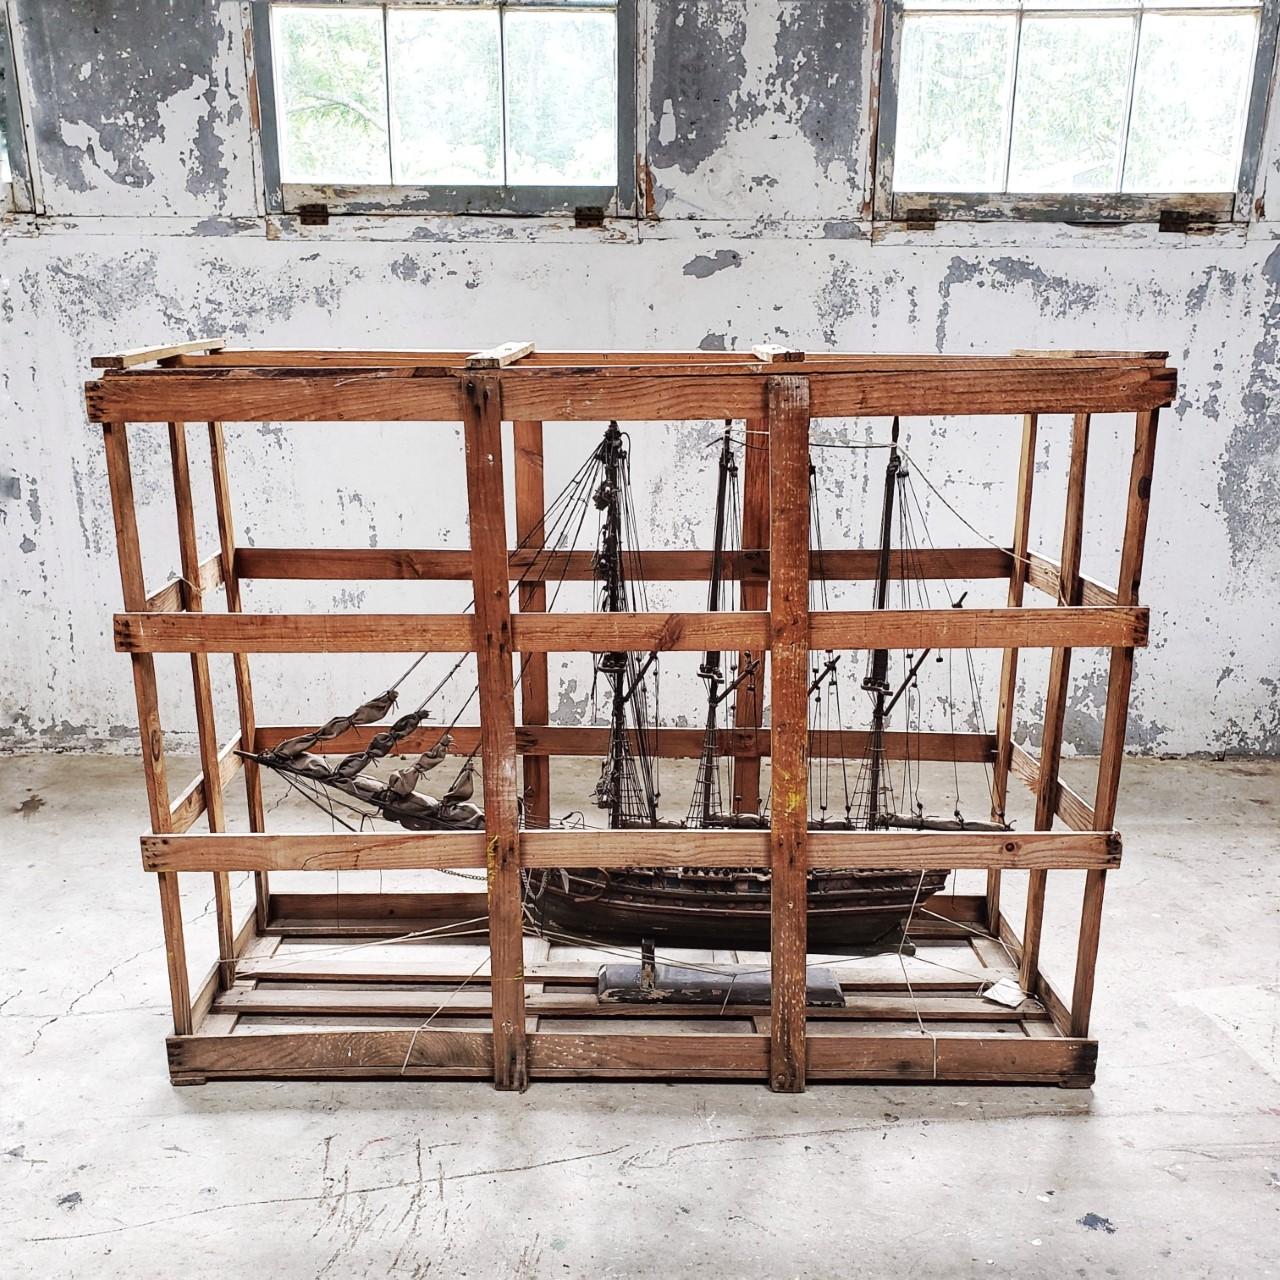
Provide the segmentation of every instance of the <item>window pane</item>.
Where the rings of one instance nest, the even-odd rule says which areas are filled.
[[[378,8],[314,8],[286,5],[272,8],[272,35],[282,181],[289,182],[386,184],[390,179],[386,132],[385,81],[382,14]]]
[[[1123,189],[1128,192],[1160,192],[1233,191],[1236,185],[1257,29],[1257,15],[1147,15],[1143,19]]]
[[[897,191],[993,191],[1001,188],[1006,147],[1006,124],[1012,65],[1015,19],[1011,16],[907,16],[903,28],[893,186]]]
[[[505,60],[507,81],[508,181],[513,184],[614,185],[617,175],[616,132],[616,19],[612,12],[507,11],[505,18]]]
[[[1088,18],[1026,18],[1023,23],[1018,66],[1008,190],[1018,192],[1101,192],[1117,190],[1134,19],[1126,17]]]
[[[497,10],[467,10],[391,9],[388,14],[388,45],[390,54],[392,141],[395,182],[412,184],[501,184],[503,180],[499,37],[499,20]]]

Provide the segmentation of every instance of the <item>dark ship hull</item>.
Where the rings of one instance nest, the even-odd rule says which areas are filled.
[[[531,873],[527,901],[528,913],[538,930],[633,947],[646,938],[678,947],[768,950],[770,939],[770,873],[720,868],[673,868],[669,869],[573,870]],[[863,870],[813,870],[808,873],[808,951],[833,952],[897,940],[910,911],[946,885],[947,871],[917,871]]]

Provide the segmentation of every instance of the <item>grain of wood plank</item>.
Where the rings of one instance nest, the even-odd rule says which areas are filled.
[[[209,456],[227,611],[236,615],[243,610],[236,550],[234,519],[224,431],[220,421],[209,421],[208,426]],[[254,742],[256,721],[249,656],[244,653],[233,653],[232,659],[241,742],[250,750]],[[250,831],[265,831],[265,813],[259,765],[251,759],[244,762],[246,802]],[[255,874],[258,927],[265,925],[269,892],[268,878],[265,872]]]
[[[994,758],[996,740],[994,734],[897,731],[884,734],[884,752],[887,758],[989,764]],[[607,751],[609,732],[608,727],[535,725],[516,725],[516,749],[524,756],[603,756]],[[738,768],[771,752],[770,728],[732,727],[717,731],[717,753],[739,760]],[[811,730],[810,735],[810,758],[860,758],[870,743],[870,732],[862,730]],[[661,727],[646,735],[653,754],[660,758],[700,759],[706,740],[704,730]],[[356,727],[326,742],[332,754],[345,754],[364,749],[380,726]],[[308,726],[259,726],[256,736],[257,750],[266,750],[308,731]],[[393,755],[415,755],[430,748],[438,739],[438,728],[422,728],[401,741]],[[479,743],[479,727],[472,724],[451,727],[454,753],[464,755]]]
[[[225,421],[454,421],[462,418],[461,380],[442,371],[441,376],[419,376],[419,368],[315,371],[158,370],[108,376],[86,385],[86,406],[90,420],[144,422],[214,418]],[[1167,406],[1177,390],[1174,370],[1140,364],[1054,361],[1007,371],[978,368],[856,373],[816,372],[811,377],[811,411],[819,417],[902,415],[1002,415],[1029,410],[1041,413],[1138,411]],[[612,418],[636,422],[705,418],[758,418],[764,413],[767,375],[723,369],[701,374],[618,373],[514,367],[494,374],[502,383],[505,414],[512,419],[548,421],[597,421]]]
[[[1049,659],[1049,683],[1040,738],[1040,767],[1037,781],[1035,823],[1037,832],[1049,830],[1058,811],[1058,773],[1062,760],[1062,741],[1066,724],[1067,697],[1071,689],[1071,645],[1055,647]],[[1073,613],[1080,602],[1080,559],[1084,537],[1085,482],[1089,459],[1089,414],[1077,413],[1071,423],[1071,460],[1067,475],[1066,511],[1063,519],[1061,559],[1059,563],[1058,604]],[[1019,980],[1024,991],[1031,990],[1040,961],[1040,939],[1044,926],[1044,904],[1048,872],[1033,871],[1027,881],[1026,917],[1022,932],[1022,966]]]
[[[484,868],[486,840],[481,832],[272,834],[152,834],[141,838],[143,868],[149,871],[340,870]],[[933,869],[985,867],[1087,869],[1119,866],[1121,842],[1114,832],[813,832],[808,835],[809,863],[814,867]],[[520,861],[524,867],[660,866],[769,866],[772,841],[769,831],[704,831],[684,830],[526,831],[519,833]]]
[[[1127,605],[1136,604],[1139,597],[1159,415],[1154,411],[1137,415],[1126,506],[1126,519],[1117,584],[1117,601]],[[1134,658],[1131,646],[1112,649],[1108,678],[1107,695],[1094,808],[1095,819],[1113,824],[1123,759]],[[1087,1036],[1095,981],[1106,873],[1099,870],[1086,874],[1071,1010],[1070,1029],[1073,1035]]]
[[[531,341],[512,341],[467,356],[462,363],[466,368],[476,370],[492,370],[504,368],[510,365],[533,352],[535,344]]]
[[[470,551],[453,549],[244,547],[237,550],[236,568],[239,579],[459,581],[471,579]],[[1007,551],[981,548],[924,548],[908,553],[893,551],[889,567],[891,578],[967,580],[1008,577],[1012,561]],[[537,566],[545,576],[572,581],[591,581],[595,574],[594,551],[572,551],[549,554],[515,548],[508,552],[509,574],[513,582]],[[707,581],[713,558],[708,550],[640,550],[647,581]],[[811,572],[815,577],[820,569],[828,581],[875,580],[879,552],[860,549],[828,549],[811,555]],[[722,574],[752,588],[743,608],[762,608],[767,597],[768,549],[726,552]],[[754,518],[747,519],[748,508],[754,505],[752,477],[762,468],[757,453],[764,447],[763,471],[767,484],[767,446],[753,446],[745,459],[743,495],[744,528],[754,538],[763,537]],[[524,589],[533,590],[538,584],[529,582]],[[763,515],[767,521],[767,496]]]
[[[770,702],[773,727],[771,801],[768,848],[771,871],[771,988],[770,1087],[777,1092],[802,1092],[805,1086],[805,1012],[807,941],[808,799],[809,563],[810,527],[809,465],[810,383],[804,378],[778,377],[768,382],[767,416],[770,445]]]
[[[481,761],[485,792],[485,857],[489,898],[489,932],[494,990],[492,1017],[494,1078],[497,1089],[524,1090],[528,1079],[524,999],[522,920],[515,743],[515,706],[513,672],[513,632],[509,601],[501,424],[503,416],[501,384],[495,378],[478,376],[464,382],[464,430],[481,727]]]
[[[1028,573],[1029,542],[1038,420],[1036,414],[1026,414],[1023,421],[1011,556],[1010,582],[1007,597],[1007,608],[1022,608]],[[997,754],[993,771],[991,816],[993,821],[1004,821],[1010,769],[1019,653],[1017,648],[1006,648],[1002,655],[996,724]],[[1001,872],[993,868],[988,873],[987,899],[988,903],[987,920],[994,921],[999,915],[1001,888]]]
[[[123,370],[177,356],[220,351],[226,344],[226,337],[216,337],[156,347],[130,349],[119,353],[90,357],[90,367],[98,369]]]
[[[103,433],[124,608],[135,609],[146,601],[126,427],[123,423],[104,423]],[[169,790],[154,659],[150,654],[134,654],[131,660],[149,810],[153,832],[167,832],[170,825]],[[189,1034],[193,1028],[190,992],[177,873],[162,872],[157,877],[175,1034]]]
[[[190,471],[185,422],[171,422],[168,428],[184,609],[196,614],[202,612],[201,566]],[[210,832],[225,831],[225,809],[218,737],[208,654],[192,653],[190,657],[194,706],[206,821]],[[226,988],[234,981],[235,959],[235,931],[229,878],[225,872],[213,872],[213,895],[219,950],[221,983]]]
[[[789,363],[805,361],[806,353],[802,350],[791,348],[777,344],[756,344],[751,349],[752,355],[761,362],[770,363]]]
[[[125,653],[194,652],[289,653],[302,652],[463,652],[477,648],[475,618],[450,614],[151,614],[139,611],[114,616],[116,649]],[[960,648],[1143,646],[1147,642],[1148,610],[1137,606],[1079,607],[1073,609],[822,611],[811,615],[811,641],[817,648],[850,649],[919,647]],[[518,615],[512,619],[514,649],[521,652],[652,651],[695,651],[709,648],[768,647],[771,617],[763,613],[651,613],[559,613]]]

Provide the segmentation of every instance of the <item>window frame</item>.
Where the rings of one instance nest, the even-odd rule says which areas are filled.
[[[32,180],[27,149],[26,127],[17,76],[10,12],[7,5],[0,9],[0,117],[3,121],[6,151],[10,170],[9,180],[0,184],[0,213],[36,213]]]
[[[1280,25],[1280,0],[1262,0],[1239,169],[1235,189],[1228,192],[1170,193],[1104,193],[894,192],[893,175],[902,35],[906,10],[902,0],[884,0],[884,23],[880,50],[878,123],[874,148],[873,217],[885,223],[927,223],[942,220],[1060,222],[1083,224],[1122,225],[1133,222],[1178,223],[1179,219],[1203,223],[1247,223],[1252,217],[1277,51],[1277,29]],[[1104,10],[1053,8],[1053,14],[1069,16],[1073,13],[1130,14],[1141,8],[1140,0]],[[1170,6],[1167,10],[1154,3],[1145,12],[1219,13],[1219,7]],[[1025,8],[1001,10],[1006,13],[1040,12],[1033,0],[1025,0]],[[956,8],[957,17],[987,11],[978,3],[971,8]]]
[[[307,214],[309,206],[324,206],[327,215],[420,214],[537,216],[573,213],[577,208],[602,209],[608,217],[634,213],[636,198],[635,143],[636,133],[636,0],[601,3],[597,0],[250,0],[250,20],[266,209],[269,214]],[[272,2],[318,7],[351,5],[355,7],[514,10],[522,9],[609,10],[616,14],[618,182],[607,186],[516,185],[307,184],[282,182],[270,16]]]

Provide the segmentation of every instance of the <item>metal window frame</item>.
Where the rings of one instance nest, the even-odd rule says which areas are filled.
[[[885,0],[879,69],[879,119],[874,151],[873,217],[881,222],[990,221],[996,220],[1115,224],[1188,220],[1200,223],[1249,222],[1252,213],[1277,54],[1277,30],[1280,25],[1280,0],[1262,0],[1259,16],[1259,36],[1253,64],[1239,171],[1233,191],[1190,193],[1082,193],[1018,194],[975,192],[894,192],[893,175],[904,8],[903,0]],[[1194,14],[1219,10],[1181,5],[1169,11]],[[1053,9],[1054,14],[1071,16],[1071,9]],[[1118,10],[1086,10],[1106,16]],[[955,9],[956,16],[967,16],[970,10]],[[1022,7],[1004,12],[1022,14]]]
[[[0,117],[3,121],[5,141],[11,175],[8,182],[0,184],[0,212],[30,213],[35,211],[34,192],[27,148],[26,130],[17,78],[13,39],[10,24],[9,6],[0,6]]]
[[[582,9],[611,9],[616,13],[617,101],[617,183],[606,186],[510,185],[403,185],[282,183],[274,69],[272,57],[270,11],[273,0],[250,0],[254,89],[256,93],[266,211],[270,214],[298,214],[307,206],[324,206],[327,215],[426,214],[461,214],[531,216],[565,214],[580,208],[601,209],[609,216],[633,216],[636,205],[636,138],[637,0],[517,0],[274,0],[309,7],[350,5],[381,8]]]

